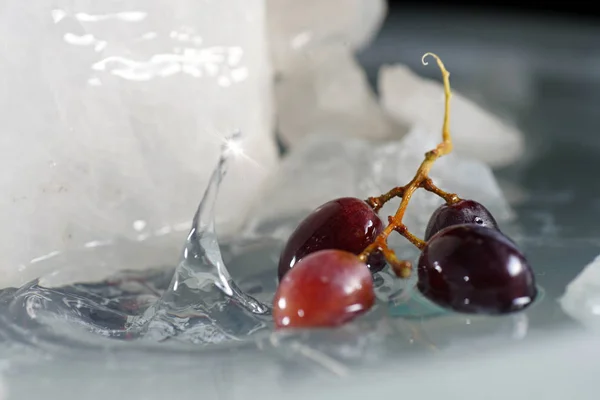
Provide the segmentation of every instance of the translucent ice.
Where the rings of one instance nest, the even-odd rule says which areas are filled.
[[[219,226],[234,229],[247,210],[248,199],[257,191],[277,157],[271,134],[271,77],[264,33],[264,3],[260,0],[226,0],[199,2],[193,0],[96,2],[63,0],[27,3],[17,0],[7,0],[0,9],[0,119],[2,126],[0,153],[0,189],[4,194],[0,203],[2,270],[0,286],[11,284],[30,258],[110,237],[145,235],[183,221],[188,223],[214,162],[224,136],[238,129],[245,133],[244,149],[247,157],[231,166],[230,179],[224,186],[218,217]]]
[[[382,111],[375,96],[370,87],[364,72],[359,66],[350,50],[344,46],[331,45],[308,50],[296,56],[297,61],[278,77],[275,87],[275,95],[277,103],[277,115],[278,129],[282,139],[286,145],[294,145],[305,136],[311,134],[343,135],[347,137],[363,137],[379,139],[393,136],[399,128]]]
[[[441,136],[439,132],[417,127],[400,141],[380,143],[330,136],[310,136],[292,150],[282,164],[262,198],[263,205],[258,206],[251,229],[286,237],[295,226],[298,220],[311,210],[325,202],[337,197],[352,196],[363,198],[379,195],[394,187],[407,184],[412,178],[423,158],[425,152],[435,147]],[[500,222],[512,218],[512,213],[489,167],[484,163],[453,153],[438,160],[431,171],[431,177],[438,186],[447,191],[458,193],[461,197],[475,199],[485,204]],[[414,196],[408,208],[405,221],[411,230],[421,235],[433,210],[442,203],[441,199],[420,189]],[[392,202],[382,209],[382,215],[391,215],[398,203]],[[280,223],[284,217],[290,223]]]
[[[560,301],[563,310],[570,316],[581,323],[589,327],[600,329],[600,255],[584,268],[584,269],[567,287],[565,293]]]
[[[451,104],[452,109],[451,124],[457,153],[476,158],[487,163],[492,166],[503,166],[509,164],[522,155],[524,144],[522,134],[516,129],[506,124],[468,99],[455,92]],[[418,124],[431,130],[438,129],[443,119],[443,105],[444,97],[442,83],[420,77],[405,66],[401,65],[381,67],[378,84],[383,108],[397,121],[411,125]]]
[[[354,51],[366,45],[379,29],[386,12],[386,2],[381,0],[339,0],[323,1],[267,0],[268,28],[272,58],[277,78],[275,86],[278,130],[284,143],[290,147],[308,134],[338,134],[353,137],[386,138],[391,136],[395,128],[391,120],[382,112],[362,70],[354,58]]]
[[[297,54],[307,49],[335,43],[343,44],[354,50],[361,48],[368,44],[380,28],[387,9],[386,2],[382,0],[306,0],[302,1],[292,0],[267,0],[268,20],[268,29],[272,56],[276,70],[286,70],[297,62]]]

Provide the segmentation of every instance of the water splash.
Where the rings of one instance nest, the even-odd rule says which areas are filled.
[[[220,158],[193,219],[183,252],[169,288],[155,305],[149,308],[131,327],[140,335],[153,340],[157,340],[185,335],[185,339],[198,343],[211,343],[240,338],[267,326],[265,317],[271,314],[269,307],[241,291],[233,280],[224,264],[215,228],[215,206],[217,202],[219,187],[226,173],[230,156],[236,153],[239,148],[240,133],[236,133],[226,140],[221,150]]]
[[[101,247],[97,242],[76,251],[53,254],[33,260],[47,264],[44,269],[53,272],[20,287],[0,290],[0,342],[20,343],[28,345],[56,347],[58,343],[70,343],[64,348],[73,348],[75,342],[86,348],[109,346],[103,340],[108,338],[147,343],[169,339],[202,344],[248,340],[251,333],[271,327],[270,307],[248,294],[259,297],[268,304],[275,289],[272,283],[272,266],[265,262],[264,255],[278,252],[279,243],[258,241],[258,256],[245,251],[240,254],[234,249],[247,242],[243,240],[225,246],[225,255],[233,264],[239,285],[235,283],[225,264],[215,228],[215,212],[220,184],[225,176],[230,158],[241,153],[240,134],[236,133],[223,143],[221,155],[192,221],[178,265],[174,266],[168,262],[171,244],[162,231],[141,241],[113,240]],[[108,268],[121,271],[98,282],[84,283],[68,278],[65,286],[64,278],[80,269],[104,271]],[[175,227],[167,227],[166,232],[176,231]],[[118,341],[112,341],[110,345],[118,345]]]
[[[140,240],[125,240],[114,238],[109,242],[95,241],[78,250],[37,258],[34,262],[45,264],[41,270],[53,272],[18,288],[0,289],[0,356],[4,347],[10,347],[11,357],[21,357],[25,354],[66,354],[70,356],[120,357],[118,362],[129,362],[131,355],[137,354],[145,360],[151,354],[158,354],[162,366],[170,359],[177,366],[179,355],[195,351],[207,356],[196,358],[205,360],[224,349],[246,349],[254,364],[260,358],[278,360],[295,380],[298,376],[291,364],[312,370],[316,365],[338,375],[344,375],[351,366],[379,365],[386,359],[406,358],[409,354],[442,350],[462,355],[468,352],[529,338],[531,329],[548,323],[543,316],[550,315],[557,320],[554,302],[539,302],[525,313],[501,318],[455,314],[435,306],[413,289],[414,281],[399,281],[385,271],[374,276],[378,304],[369,314],[339,329],[286,332],[271,332],[270,303],[278,283],[274,274],[284,238],[243,234],[229,242],[219,241],[215,229],[214,213],[220,185],[226,174],[229,161],[241,152],[238,133],[224,143],[221,156],[194,217],[178,265],[173,264],[184,237],[168,234],[178,230],[183,234],[188,228],[164,227]],[[71,274],[76,270],[97,271],[104,279],[108,268],[119,272],[104,280],[82,283]],[[271,223],[274,231],[289,223],[288,219],[282,218]],[[548,249],[541,244],[534,244],[542,254]],[[202,345],[189,347],[189,342]],[[236,353],[236,364],[241,353]]]

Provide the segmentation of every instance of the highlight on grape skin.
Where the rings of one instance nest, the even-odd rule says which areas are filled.
[[[300,328],[333,327],[343,324],[368,311],[374,305],[375,297],[371,274],[366,265],[354,254],[339,250],[329,249],[312,253],[301,260],[283,277],[275,294],[273,304],[273,316],[276,328]]]
[[[456,202],[444,204],[434,211],[427,226],[424,238],[427,241],[439,231],[449,226],[463,224],[469,224],[471,223],[494,229],[498,229],[498,225],[495,219],[487,208],[480,203],[473,200],[460,200]]]
[[[359,254],[364,248],[370,244],[383,229],[383,224],[380,218],[367,203],[359,199],[347,197],[333,200],[326,203],[316,209],[304,219],[290,236],[280,257],[278,273],[280,281],[290,269],[305,256],[314,252],[325,249],[337,249]],[[385,263],[380,254],[375,253],[366,262],[373,273],[384,269]]]
[[[524,256],[511,240],[506,237],[498,230],[474,224],[451,225],[435,234],[430,240],[420,256],[418,267],[418,288],[424,296],[438,304],[459,312],[472,313],[501,314],[522,310],[531,304],[537,295],[534,274]]]

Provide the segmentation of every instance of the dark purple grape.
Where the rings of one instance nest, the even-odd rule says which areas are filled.
[[[464,224],[451,226],[440,231],[429,240],[420,257],[418,265],[418,288],[425,297],[440,305],[460,312],[475,313],[500,314],[520,310],[530,305],[536,297],[537,292],[533,273],[526,259],[513,242],[498,230],[487,228],[473,224]]]
[[[383,223],[378,216],[368,204],[358,198],[340,198],[328,202],[316,209],[303,220],[291,235],[281,253],[278,270],[279,280],[303,257],[320,250],[329,249],[343,250],[355,254],[362,252],[384,229]],[[368,258],[367,263],[372,272],[377,272],[385,266],[385,260],[381,253],[375,252]]]
[[[328,249],[315,252],[305,257],[282,279],[275,294],[273,302],[273,316],[276,328],[299,328],[334,327],[342,324],[368,311],[374,305],[375,297],[371,275],[366,265],[355,255],[345,251]]]
[[[489,211],[481,204],[472,200],[461,200],[458,202],[450,205],[444,204],[434,211],[428,223],[425,234],[425,240],[427,241],[434,235],[441,230],[452,225],[469,224],[475,224],[484,227],[498,229],[497,223]]]

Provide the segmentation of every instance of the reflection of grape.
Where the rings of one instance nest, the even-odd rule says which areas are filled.
[[[303,220],[289,238],[280,258],[279,267],[279,280],[299,261],[307,255],[320,250],[329,249],[337,249],[347,251],[351,253],[358,254],[368,246],[383,229],[383,223],[370,206],[362,200],[355,198],[341,198],[327,202],[315,210]],[[374,272],[382,269],[385,265],[385,261],[379,252],[375,252],[369,258],[367,263]]]
[[[273,315],[276,327],[281,328],[334,327],[342,324],[369,310],[375,301],[372,278],[368,268],[356,255],[345,251],[328,249],[315,252],[305,257],[296,264],[281,280],[273,301]]]
[[[462,312],[498,314],[520,310],[530,305],[537,294],[533,272],[525,258],[512,241],[503,235],[500,231],[483,227],[473,224],[465,224],[451,226],[439,232],[431,238],[423,250],[418,264],[418,288],[426,297],[442,306]]]
[[[453,225],[468,224],[476,224],[485,227],[497,229],[497,224],[494,218],[488,210],[481,204],[472,200],[461,200],[453,204],[444,204],[437,209],[432,215],[427,226],[424,239],[428,240],[439,231],[445,228]]]

